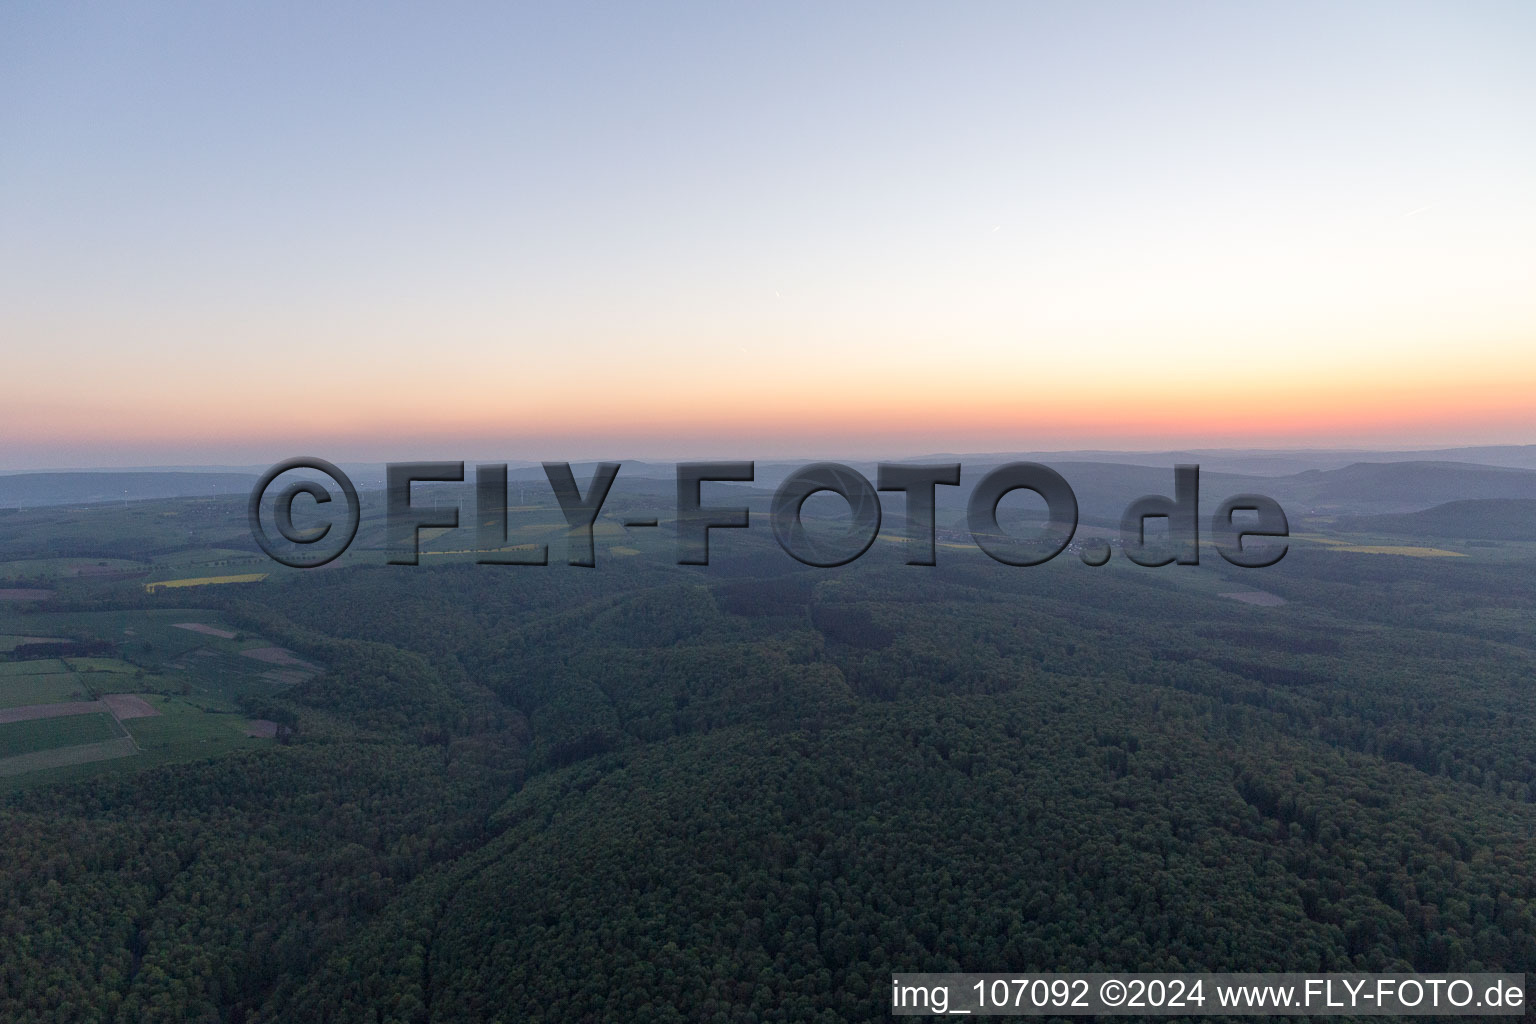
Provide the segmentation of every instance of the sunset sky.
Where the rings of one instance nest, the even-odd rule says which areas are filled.
[[[1079,448],[1432,446],[1536,441],[1536,3],[1063,3],[855,4],[6,4],[0,7],[0,468],[272,462],[299,453],[338,459],[855,456]]]

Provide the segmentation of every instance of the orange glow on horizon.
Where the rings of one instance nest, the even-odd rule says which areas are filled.
[[[811,387],[780,378],[742,385],[605,388],[601,404],[581,405],[582,388],[514,393],[513,400],[481,389],[373,394],[365,390],[277,407],[242,401],[238,395],[183,400],[171,415],[157,402],[100,408],[92,421],[42,422],[13,406],[9,430],[24,445],[99,443],[104,424],[121,446],[239,446],[285,453],[298,449],[368,451],[372,460],[411,457],[424,445],[448,457],[494,454],[514,458],[663,455],[757,448],[743,458],[803,453],[831,457],[883,452],[897,455],[941,451],[1060,450],[1088,447],[1151,450],[1170,447],[1335,447],[1364,444],[1436,447],[1467,443],[1518,443],[1536,434],[1536,419],[1529,398],[1536,375],[1468,373],[1458,378],[1420,374],[1362,383],[1339,374],[1316,381],[1295,372],[1223,385],[1215,379],[1137,387],[1125,381],[1057,387],[1002,377],[972,381],[937,377],[925,387],[892,375],[848,387],[830,377]]]

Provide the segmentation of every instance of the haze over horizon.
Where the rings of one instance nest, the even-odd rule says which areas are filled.
[[[611,448],[580,454],[558,453],[547,459],[508,457],[482,445],[462,449],[440,444],[382,458],[354,456],[346,450],[325,452],[345,469],[379,471],[390,461],[461,461],[468,467],[488,463],[508,463],[515,473],[535,471],[546,461],[566,462],[584,472],[598,462],[620,462],[627,478],[657,470],[671,470],[673,463],[698,460],[752,460],[771,477],[784,466],[795,466],[818,460],[835,460],[863,466],[878,462],[925,462],[961,460],[972,468],[1018,457],[1055,463],[1096,463],[1172,468],[1172,461],[1194,459],[1206,470],[1261,476],[1281,476],[1321,469],[1336,469],[1360,463],[1429,463],[1536,471],[1536,444],[1415,448],[1276,448],[1042,449],[1019,449],[988,451],[882,450],[865,452],[829,449],[757,457],[750,450],[715,447],[653,451],[629,451],[617,440]],[[0,476],[122,474],[257,474],[274,464],[268,457],[246,461],[200,463],[184,462],[107,465],[0,465]]]
[[[770,459],[1021,450],[1230,448],[1427,449],[1536,440],[1536,120],[1536,7],[1490,2],[1454,5],[1351,4],[1019,6],[815,5],[407,9],[137,5],[92,10],[16,3],[0,13],[0,326],[9,359],[0,419],[0,469],[268,463],[301,452],[349,462],[428,458],[583,459],[635,453]]]

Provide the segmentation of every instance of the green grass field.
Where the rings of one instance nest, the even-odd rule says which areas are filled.
[[[11,580],[45,578],[107,577],[127,573],[141,572],[146,568],[142,563],[121,559],[50,558],[46,559],[22,559],[0,562],[0,580]]]
[[[102,742],[123,736],[121,726],[107,713],[89,713],[62,717],[0,724],[0,758],[32,753],[56,748]]]
[[[71,657],[62,659],[73,671],[85,673],[133,673],[138,671],[137,667],[117,659],[93,657]]]
[[[61,659],[51,658],[14,662],[0,662],[0,678],[34,675],[41,675],[68,672],[69,668]]]
[[[212,710],[185,698],[157,695],[144,698],[160,712],[159,716],[133,719],[121,724],[134,738],[146,757],[146,764],[187,760],[218,755],[237,748],[272,746],[272,741],[244,736],[246,720],[242,715]]]
[[[264,555],[248,550],[225,548],[203,548],[199,547],[180,551],[157,557],[156,566],[183,568],[194,566],[222,566],[247,564],[264,568],[272,563]]]
[[[37,704],[55,703],[91,699],[82,680],[73,673],[49,673],[23,676],[0,676],[0,708],[11,708]]]
[[[96,612],[54,612],[33,614],[24,617],[28,629],[36,633],[105,640],[118,644],[122,653],[134,661],[152,665],[175,659],[195,649],[220,643],[219,638],[177,627],[178,623],[202,623],[225,629],[214,614],[202,609],[168,608]]]
[[[292,684],[282,677],[284,667],[240,655],[243,649],[272,646],[269,639],[243,633],[207,609],[177,607],[96,612],[24,612],[0,607],[0,651],[37,638],[98,639],[115,643],[123,657],[75,657],[0,663],[0,709],[96,698],[106,693],[142,694],[161,715],[115,724],[103,735],[98,715],[8,723],[0,752],[1,792],[65,779],[85,779],[107,772],[135,771],[157,764],[195,760],[239,749],[270,749],[272,740],[245,736],[245,717],[238,713],[237,698],[245,694],[276,695]],[[187,623],[201,624],[229,634],[225,636],[180,627]]]
[[[186,698],[147,694],[145,700],[161,713],[157,716],[106,724],[117,732],[109,739],[0,757],[0,793],[66,780],[98,777],[104,772],[132,772],[159,765],[216,757],[235,750],[279,750],[272,740],[245,736],[246,719],[241,715],[205,706]],[[0,727],[31,726],[105,716],[87,715],[12,724]],[[99,763],[130,755],[135,755],[119,763]]]
[[[138,752],[131,737],[123,736],[113,739],[28,753],[0,759],[0,778],[7,778],[7,788],[13,789],[39,782],[85,777],[95,770],[93,763],[132,755]]]

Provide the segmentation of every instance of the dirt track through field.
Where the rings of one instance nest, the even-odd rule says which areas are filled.
[[[119,721],[158,716],[160,712],[140,697],[128,694],[107,694],[100,699]]]
[[[159,711],[139,697],[125,694],[113,694],[96,701],[83,701],[37,704],[4,709],[0,709],[0,724],[68,716],[98,712],[110,714],[119,721],[160,715]]]
[[[102,701],[78,701],[57,703],[37,704],[5,709],[0,709],[0,723],[6,723],[60,717],[97,712],[111,713],[111,709]]]
[[[225,639],[233,639],[238,635],[234,632],[221,629],[201,623],[174,623],[173,627]]]

